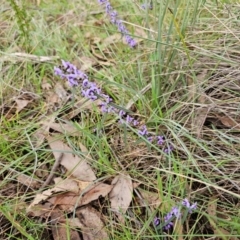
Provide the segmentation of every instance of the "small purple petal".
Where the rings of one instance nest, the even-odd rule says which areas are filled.
[[[182,205],[186,207],[186,208],[190,208],[190,203],[186,197],[182,202]]]
[[[157,136],[157,143],[158,145],[162,145],[164,142],[163,136]]]
[[[145,125],[143,126],[142,126],[141,130],[138,131],[139,134],[143,136],[147,135],[148,133],[146,125]]]
[[[161,225],[160,224],[160,219],[161,218],[155,217],[153,223],[155,226]]]
[[[125,111],[121,110],[120,110],[118,114],[120,118],[121,117],[123,116],[127,113]]]

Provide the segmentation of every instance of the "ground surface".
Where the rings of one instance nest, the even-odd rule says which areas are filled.
[[[240,239],[240,119],[239,115],[240,85],[240,30],[240,5],[235,1],[203,1],[199,0],[153,1],[151,5],[138,1],[110,1],[137,44],[133,49],[128,45],[98,1],[26,1],[22,3],[4,0],[0,5],[0,126],[0,239],[96,239]],[[81,95],[83,79],[79,79],[79,86],[71,87],[66,79],[54,74],[54,67],[62,66],[61,59],[70,62],[87,75],[90,82],[112,99],[111,105],[115,112],[102,112],[102,98],[92,101]],[[126,116],[133,117],[137,124],[130,123]],[[177,217],[172,213],[176,207],[181,214]],[[190,201],[191,206],[185,206],[183,201]],[[173,217],[169,220],[165,220],[168,213]],[[141,134],[146,126],[148,134]],[[197,209],[189,209],[197,202]],[[121,117],[120,109],[126,113]],[[172,227],[166,229],[171,221]]]

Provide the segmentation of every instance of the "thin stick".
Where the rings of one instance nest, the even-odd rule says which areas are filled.
[[[62,152],[60,155],[53,165],[51,171],[49,175],[43,184],[41,188],[45,188],[51,181],[54,176],[55,173],[57,168],[58,168],[62,159],[64,155]]]

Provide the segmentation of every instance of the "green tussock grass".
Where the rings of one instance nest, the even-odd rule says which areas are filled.
[[[93,64],[85,69],[91,81],[95,81],[114,101],[118,108],[127,109],[143,123],[148,126],[149,131],[164,136],[166,140],[163,147],[157,147],[144,139],[138,137],[136,129],[119,125],[115,117],[99,113],[97,107],[83,108],[71,121],[79,135],[72,137],[67,132],[59,134],[59,139],[64,140],[79,157],[83,155],[79,142],[87,148],[93,159],[90,164],[98,179],[103,181],[120,173],[129,174],[135,183],[139,183],[141,188],[158,194],[162,204],[156,209],[152,210],[151,206],[141,207],[137,201],[139,190],[135,189],[132,203],[125,215],[125,225],[114,221],[113,213],[102,210],[106,216],[106,228],[111,239],[162,239],[163,235],[168,239],[209,239],[215,237],[219,239],[236,239],[240,236],[239,203],[240,194],[239,177],[240,138],[239,129],[239,55],[240,49],[239,14],[240,6],[237,1],[179,0],[153,1],[153,9],[143,10],[140,1],[111,1],[135,39],[141,40],[136,49],[131,49],[121,41],[106,43],[109,37],[117,34],[117,30],[104,15],[104,10],[94,1],[33,2],[29,1],[19,7],[15,1],[5,1],[0,11],[0,123],[1,127],[0,140],[0,215],[1,239],[52,239],[50,224],[26,215],[26,206],[32,201],[38,190],[29,189],[18,182],[17,177],[22,174],[33,177],[42,184],[51,169],[54,159],[46,141],[37,146],[35,135],[41,124],[48,116],[56,116],[56,121],[61,124],[68,122],[68,117],[78,100],[79,92],[69,88],[65,82],[53,75],[53,67],[59,65],[61,59],[72,62],[81,68],[89,59]],[[199,204],[197,210],[186,217],[181,229],[176,225],[173,231],[166,235],[156,230],[152,223],[155,216],[163,216],[176,204],[186,197]],[[60,83],[67,93],[76,96],[75,100],[67,101],[64,97],[53,103],[42,85],[45,80],[57,94],[56,84]],[[18,112],[16,99],[32,101],[24,108]],[[171,154],[166,154],[163,149],[171,145],[175,148]],[[47,56],[48,60],[42,61],[32,56]],[[104,204],[104,209],[110,206],[107,200]],[[15,55],[20,52],[30,55]],[[69,237],[70,227],[66,226]]]

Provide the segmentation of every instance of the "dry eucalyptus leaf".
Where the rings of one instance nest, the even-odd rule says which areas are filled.
[[[192,126],[193,130],[195,130],[197,137],[198,138],[202,137],[201,136],[202,129],[207,117],[210,110],[210,109],[205,107],[201,107],[197,109],[193,119]]]
[[[228,116],[218,116],[222,124],[227,127],[230,128],[240,129],[240,124],[235,121],[235,120]]]
[[[80,191],[83,191],[84,190],[92,184],[93,184],[92,180],[91,182],[81,181],[77,180],[78,188],[79,186]]]
[[[22,184],[26,186],[31,188],[38,189],[41,185],[41,183],[40,182],[35,180],[31,177],[21,173],[17,178],[18,181]]]
[[[69,172],[72,175],[78,179],[84,181],[92,181],[96,180],[96,177],[93,171],[85,159],[81,158],[78,156],[74,155],[72,149],[67,145],[61,141],[60,140],[56,140],[52,137],[48,137],[48,142],[53,152],[55,158],[57,161],[63,152],[63,156],[60,164],[66,168]]]
[[[63,100],[64,102],[67,98],[67,94],[68,96],[67,92],[62,85],[58,82],[57,82],[54,88],[55,93],[58,95],[59,99]]]
[[[117,212],[121,211],[119,212],[125,213],[127,210],[132,200],[132,196],[133,190],[132,181],[129,175],[119,175],[115,177],[112,182],[113,188],[109,195],[110,200],[112,209],[117,211]]]
[[[50,116],[45,119],[47,120],[42,121],[41,124],[42,125],[32,136],[32,141],[34,145],[35,148],[37,148],[42,145],[46,137],[48,136],[50,127],[49,125],[55,121],[55,116]]]
[[[46,78],[43,78],[41,85],[42,89],[45,90],[50,90],[52,87],[52,85],[48,82]]]
[[[62,193],[52,197],[53,198],[48,199],[49,202],[56,206],[59,206],[60,209],[70,212],[74,210],[77,207],[85,205],[93,201],[98,199],[100,196],[105,197],[111,190],[113,186],[107,184],[101,183],[97,183],[88,189],[86,188],[84,189],[79,193],[78,194],[71,192]]]
[[[67,226],[65,226],[62,224],[53,224],[52,227],[52,231],[53,239],[56,240],[81,240],[81,239],[77,231],[72,229]],[[68,224],[68,221],[65,223]]]
[[[41,203],[41,202],[46,200],[54,194],[60,192],[64,191],[63,190],[62,188],[54,187],[52,188],[37,194],[36,195],[34,199],[30,205],[29,205],[27,209],[27,213],[32,212],[34,210],[33,207],[38,204]]]
[[[138,201],[140,202],[140,206],[146,206],[144,207],[148,206],[156,209],[156,208],[160,207],[158,206],[162,203],[162,199],[161,201],[159,194],[154,192],[150,192],[142,189],[139,189],[139,191],[142,197],[142,200]]]
[[[61,193],[48,199],[48,203],[49,201],[52,205],[57,206],[62,210],[69,212],[72,212],[75,208],[75,206],[81,206],[80,198],[79,194],[78,194],[71,192],[64,192],[66,193]]]
[[[98,199],[100,196],[104,197],[108,195],[111,190],[112,190],[113,186],[111,185],[106,184],[102,183],[97,183],[88,190],[87,191],[83,196],[81,200],[81,205],[85,205],[93,201]]]
[[[49,216],[49,214],[52,210],[52,204],[48,202],[47,202],[43,204],[37,204],[32,207],[30,212],[27,214],[33,217],[44,217],[44,218]]]
[[[55,186],[62,189],[63,191],[67,191],[72,192],[77,194],[79,192],[79,188],[77,182],[72,179],[65,179],[63,180],[62,178],[58,177],[56,178],[54,178]]]
[[[80,70],[84,72],[90,69],[95,65],[97,64],[97,61],[93,58],[88,57],[84,56],[83,55],[80,59],[82,63],[82,65],[80,69]]]
[[[19,112],[27,106],[31,101],[29,100],[25,100],[15,99],[15,101],[17,105],[17,112]]]
[[[83,238],[83,240],[108,240],[109,238],[107,233],[103,222],[102,222],[100,213],[94,209],[95,208],[88,206],[84,206],[86,207],[81,208],[76,211],[76,216],[79,218],[72,221],[70,221],[70,226],[79,227],[81,230]]]
[[[103,49],[104,49],[109,46],[109,45],[117,42],[121,42],[122,41],[122,37],[120,33],[117,33],[113,34],[109,36],[102,41],[103,45]]]

